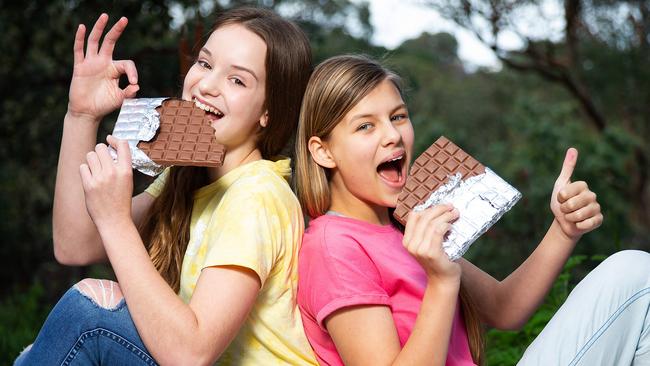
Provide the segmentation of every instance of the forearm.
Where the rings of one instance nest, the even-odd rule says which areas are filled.
[[[423,299],[419,313],[410,336],[408,340],[395,360],[392,365],[444,365],[446,360],[459,290],[459,282],[447,283],[436,283],[429,280]]]
[[[214,350],[207,349],[214,345],[201,327],[196,315],[190,306],[184,303],[162,278],[153,265],[132,222],[127,221],[121,224],[110,225],[104,230],[100,224],[100,234],[105,244],[107,253],[127,303],[138,332],[149,351],[160,364],[203,364],[213,362]],[[227,343],[220,348],[225,349]]]
[[[499,311],[500,327],[507,328],[521,328],[538,307],[550,289],[573,250],[577,241],[569,238],[563,233],[558,223],[554,220],[546,234],[532,254],[509,276],[500,283],[497,290],[498,298],[497,304]]]
[[[54,252],[58,261],[64,264],[82,265],[104,260],[106,256],[97,230],[86,209],[83,189],[79,172],[79,166],[86,161],[86,154],[94,149],[99,122],[86,117],[76,117],[67,113],[65,118],[56,179],[53,208],[53,232]]]

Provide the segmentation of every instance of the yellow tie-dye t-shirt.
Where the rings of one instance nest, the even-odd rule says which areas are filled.
[[[315,365],[316,361],[305,335],[295,299],[297,280],[297,257],[304,226],[303,218],[299,204],[287,182],[291,174],[289,159],[276,161],[260,160],[237,167],[216,181],[196,191],[192,213],[190,239],[182,265],[180,297],[188,304],[202,269],[206,267],[232,265],[246,267],[256,272],[261,281],[262,287],[250,314],[235,338],[219,359],[216,365]],[[168,174],[167,170],[145,190],[153,196],[159,196]]]

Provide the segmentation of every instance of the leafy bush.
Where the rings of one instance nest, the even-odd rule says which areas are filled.
[[[51,305],[44,301],[45,295],[45,291],[43,287],[40,283],[34,283],[27,291],[16,289],[5,299],[0,302],[0,365],[11,365],[20,352],[28,345],[32,343],[51,309]]]

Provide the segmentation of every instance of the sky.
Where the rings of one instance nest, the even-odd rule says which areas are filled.
[[[436,33],[445,31],[454,35],[459,43],[459,56],[468,68],[472,69],[480,66],[492,68],[499,68],[500,64],[492,51],[481,43],[478,39],[469,32],[459,27],[452,22],[443,18],[433,8],[417,4],[415,1],[393,0],[369,0],[371,19],[374,31],[371,41],[375,44],[391,49],[400,45],[403,41],[417,37],[423,32]]]
[[[430,33],[447,32],[455,36],[459,45],[458,54],[468,70],[484,67],[498,69],[502,66],[490,48],[482,44],[472,33],[443,18],[430,6],[421,5],[421,1],[415,0],[369,0],[371,19],[374,31],[371,41],[376,44],[391,49],[401,44],[404,40],[415,38],[425,31]],[[556,1],[550,0],[541,0],[534,6],[522,9],[516,16],[516,26],[518,31],[532,39],[539,38],[546,38],[557,39],[561,37],[563,28],[563,14]],[[512,32],[503,32],[497,41],[498,45],[503,49],[511,50],[523,47],[521,39]],[[540,22],[543,17],[544,21]]]
[[[472,33],[441,17],[431,6],[421,5],[423,0],[350,0],[354,2],[368,2],[374,32],[371,40],[374,44],[383,46],[391,50],[406,40],[418,37],[423,32],[435,33],[442,32],[447,32],[454,35],[458,42],[458,55],[467,70],[471,71],[481,67],[497,70],[501,68],[501,64],[491,50],[480,42]],[[562,14],[557,0],[538,0],[532,7],[522,9],[516,16],[516,26],[520,32],[531,38],[557,38],[561,36],[563,27]],[[508,50],[520,48],[522,44],[520,38],[511,32],[502,32],[497,41],[500,48]],[[174,24],[182,24],[184,17],[179,7],[172,7],[171,14],[175,20]],[[214,4],[209,0],[200,1],[202,12],[210,12]],[[541,16],[545,21],[539,22]]]

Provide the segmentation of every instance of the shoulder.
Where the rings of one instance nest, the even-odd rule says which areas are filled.
[[[326,258],[336,261],[346,261],[365,254],[364,246],[369,245],[366,241],[363,231],[356,225],[352,222],[343,218],[331,215],[323,215],[310,221],[304,235],[300,255],[301,257],[310,257],[318,260]]]
[[[273,207],[279,208],[282,207],[295,209],[299,209],[299,205],[296,197],[288,184],[288,180],[290,176],[290,170],[286,171],[282,170],[282,164],[266,160],[261,160],[245,165],[244,170],[228,189],[224,197],[236,200],[240,202],[247,201],[252,204],[261,204],[268,208]]]

